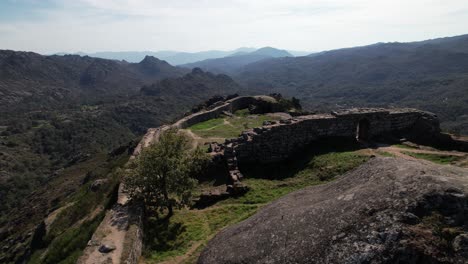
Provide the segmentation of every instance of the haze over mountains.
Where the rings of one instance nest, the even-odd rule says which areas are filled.
[[[191,68],[198,67],[208,71],[220,73],[233,73],[241,68],[246,65],[263,60],[275,58],[288,57],[293,57],[293,55],[285,50],[281,50],[270,47],[266,47],[250,52],[239,52],[227,57],[213,59],[209,59],[201,61],[188,64],[180,65],[182,67]]]
[[[19,173],[13,167],[22,162],[24,157],[35,156],[37,160],[47,157],[53,160],[55,165],[44,165],[30,168],[20,174],[40,175],[77,158],[69,153],[77,153],[81,156],[102,151],[108,151],[144,132],[149,127],[155,127],[182,114],[192,106],[216,94],[266,94],[276,92],[299,98],[306,109],[313,111],[327,111],[338,108],[360,106],[405,106],[431,111],[440,116],[443,129],[464,134],[468,133],[468,35],[408,43],[380,43],[367,46],[328,51],[295,58],[288,51],[269,48],[254,50],[239,50],[229,56],[215,59],[208,59],[177,67],[155,57],[147,56],[137,63],[75,55],[57,56],[45,56],[34,53],[5,50],[0,50],[0,132],[4,134],[2,149],[7,167],[2,177]],[[108,130],[120,131],[109,138]],[[217,75],[206,71],[228,74]],[[17,197],[10,192],[12,201]]]
[[[468,35],[408,43],[379,43],[366,46],[334,50],[296,57],[297,53],[268,47],[257,49],[244,48],[229,52],[215,51],[193,54],[189,53],[159,52],[149,56],[145,52],[99,54],[112,59],[80,55],[58,55],[46,56],[31,52],[0,50],[0,198],[0,237],[16,236],[17,230],[28,231],[40,221],[49,208],[49,201],[63,199],[67,194],[60,189],[49,191],[44,184],[54,177],[73,178],[74,172],[63,169],[84,165],[89,172],[108,164],[108,156],[125,146],[124,152],[132,148],[132,140],[141,135],[150,127],[157,127],[181,116],[193,106],[214,95],[279,93],[299,98],[305,109],[316,112],[360,106],[392,106],[417,108],[433,112],[440,116],[443,129],[454,133],[468,134]],[[68,194],[76,191],[77,186],[68,186],[64,180]],[[10,250],[15,258],[27,251]],[[34,195],[29,194],[40,186],[44,187]],[[30,217],[25,211],[32,212]]]
[[[64,97],[73,98],[98,93],[102,96],[136,94],[142,85],[148,85],[164,78],[181,76],[197,66],[205,71],[228,74],[241,85],[243,93],[250,94],[277,92],[302,99],[304,105],[310,109],[328,110],[332,108],[360,106],[406,106],[420,108],[438,113],[444,122],[444,127],[460,131],[467,131],[468,57],[468,35],[407,43],[379,43],[367,46],[327,51],[300,57],[293,57],[289,52],[268,47],[252,51],[242,50],[225,57],[200,61],[175,67],[164,61],[148,56],[138,63],[131,63],[119,61],[77,56],[43,56],[32,53],[2,51],[0,56],[1,70],[0,88],[2,105],[7,106],[10,102],[19,103],[22,99],[33,98],[30,103],[38,103],[38,97],[58,102]],[[183,87],[173,87],[174,91]]]
[[[91,53],[86,53],[82,52],[72,53],[71,55],[87,56],[106,59],[117,60],[124,60],[128,62],[136,63],[141,61],[147,56],[152,56],[164,60],[173,65],[178,65],[192,63],[209,59],[221,58],[231,56],[242,55],[264,49],[264,48],[259,49],[242,47],[237,49],[228,51],[217,50],[213,50],[197,52],[164,51],[133,51],[111,52],[107,51]],[[313,52],[301,51],[287,51],[289,56],[303,56],[311,54]],[[70,53],[61,52],[54,55],[66,55]]]
[[[249,90],[254,89],[266,92],[278,92],[301,98],[304,105],[312,109],[325,109],[360,106],[404,106],[418,108],[434,112],[440,116],[445,128],[451,127],[456,131],[468,132],[468,35],[407,43],[380,43],[367,46],[322,52],[304,57],[269,59],[246,65],[231,75]]]

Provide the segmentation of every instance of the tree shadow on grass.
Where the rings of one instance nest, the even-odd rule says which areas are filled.
[[[176,222],[172,222],[170,218],[168,219],[149,218],[145,225],[145,246],[148,252],[155,252],[168,251],[176,249],[180,247],[184,242],[177,239],[185,230],[185,226],[181,223]]]

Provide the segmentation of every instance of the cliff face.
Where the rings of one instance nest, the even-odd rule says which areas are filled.
[[[223,231],[210,241],[200,257],[198,263],[447,263],[466,263],[468,259],[468,237],[467,218],[468,170],[447,166],[439,166],[419,161],[411,161],[392,158],[375,158],[357,169],[344,175],[337,180],[329,184],[311,187],[288,195],[267,206],[254,216],[237,225]]]

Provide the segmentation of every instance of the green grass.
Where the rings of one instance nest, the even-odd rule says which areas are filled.
[[[395,157],[395,155],[391,153],[384,151],[377,151],[378,154],[385,157]]]
[[[439,164],[447,165],[448,164],[452,164],[461,159],[461,157],[448,155],[433,154],[421,153],[416,153],[407,151],[403,151],[402,153],[419,159],[423,159]]]
[[[274,165],[249,167],[244,167],[244,173],[246,177],[243,181],[250,189],[245,195],[226,199],[204,209],[184,209],[176,211],[174,216],[168,221],[151,219],[146,229],[147,239],[145,243],[146,249],[144,253],[145,260],[150,263],[168,260],[177,256],[185,256],[184,263],[195,263],[198,255],[209,239],[222,229],[245,219],[252,215],[261,207],[287,194],[308,186],[325,183],[331,180],[336,176],[352,169],[367,161],[369,157],[358,155],[352,150],[346,149],[344,150],[332,147],[322,152],[308,153],[299,155],[286,162]],[[186,254],[190,250],[191,254]]]
[[[128,157],[125,153],[121,155],[113,158],[108,158],[105,164],[98,163],[92,169],[94,177],[88,183],[84,184],[72,195],[65,199],[58,205],[67,206],[56,217],[52,224],[50,225],[48,233],[42,239],[42,244],[32,255],[29,263],[75,263],[83,251],[98,225],[99,225],[105,214],[104,209],[109,208],[116,200],[119,173],[117,169],[122,166],[128,161]],[[109,181],[96,192],[91,191],[89,187],[96,178],[105,178]]]
[[[249,109],[247,108],[245,109],[243,109],[235,111],[234,114],[236,116],[242,117],[246,117],[246,116],[250,115]]]
[[[146,233],[147,240],[145,241],[146,249],[144,256],[147,262],[159,262],[167,259],[185,254],[191,247],[200,243],[200,246],[204,245],[210,237],[211,237],[224,227],[241,221],[252,215],[259,208],[255,205],[228,205],[226,206],[210,208],[202,210],[194,210],[184,209],[176,211],[170,221],[151,219],[149,224],[151,226]]]
[[[218,138],[234,138],[239,136],[241,132],[248,129],[262,126],[264,121],[278,120],[280,118],[266,115],[250,115],[247,108],[245,109],[236,111],[232,117],[225,117],[208,120],[194,125],[188,128],[194,133],[199,136],[205,138],[215,137]]]
[[[75,228],[71,228],[65,231],[61,236],[56,239],[49,245],[47,253],[41,263],[75,263],[76,261],[82,253],[83,250],[86,246],[94,231],[100,223],[104,216],[104,212],[101,213],[91,221],[87,221]]]
[[[223,124],[224,120],[223,118],[215,118],[217,119],[213,119],[198,123],[190,127],[191,130],[194,131],[201,131],[209,129],[212,129],[218,126]]]
[[[403,144],[397,144],[393,145],[393,146],[404,149],[416,149],[418,148],[409,145]]]

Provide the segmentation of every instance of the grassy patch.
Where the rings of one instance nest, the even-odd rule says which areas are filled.
[[[463,233],[463,229],[458,226],[451,226],[447,224],[443,215],[436,211],[435,211],[428,215],[423,217],[421,222],[419,226],[432,231],[432,234],[438,238],[440,238],[438,242],[448,247],[451,247],[453,241],[456,236]]]
[[[461,159],[461,157],[449,155],[432,154],[422,153],[416,153],[407,151],[403,151],[404,154],[407,155],[420,159],[424,159],[438,164],[444,164],[442,165],[452,164]]]
[[[81,254],[95,230],[105,215],[105,209],[116,201],[119,174],[117,168],[124,165],[128,159],[127,154],[108,159],[105,164],[100,164],[92,169],[93,175],[88,183],[82,185],[77,192],[63,200],[60,204],[66,207],[58,213],[49,230],[48,234],[42,238],[42,244],[32,255],[30,263],[75,263]],[[109,180],[104,184],[95,192],[90,190],[90,186],[96,178],[105,179]]]
[[[198,123],[190,127],[191,130],[194,131],[199,131],[212,129],[219,125],[223,124],[224,120],[223,118],[215,118],[217,119],[213,119]]]
[[[184,254],[193,247],[194,252],[210,238],[225,226],[238,222],[245,219],[251,215],[257,210],[257,206],[247,205],[228,205],[226,206],[209,208],[201,210],[191,210],[185,209],[176,211],[173,217],[169,221],[154,219],[150,219],[148,230],[146,234],[147,239],[146,244],[146,251],[144,255],[145,259],[150,262],[157,262],[169,259],[169,258],[179,256]]]
[[[151,219],[145,231],[147,235],[145,258],[149,263],[169,260],[177,258],[177,262],[188,263],[194,263],[202,249],[209,239],[222,229],[245,219],[252,215],[260,208],[266,204],[296,190],[309,186],[328,182],[336,176],[352,169],[367,161],[369,157],[359,155],[351,149],[328,146],[328,148],[309,153],[303,153],[284,163],[262,167],[256,166],[244,168],[246,178],[242,181],[251,188],[244,196],[227,199],[216,204],[201,210],[195,210],[183,209],[176,212],[169,222],[155,219]]]
[[[404,149],[416,149],[418,148],[409,145],[403,144],[397,144],[393,145],[393,146]]]
[[[247,108],[245,109],[243,109],[235,111],[234,115],[237,116],[241,117],[245,117],[249,115],[250,115],[249,109]]]
[[[378,154],[385,157],[395,157],[395,155],[391,153],[384,151],[377,151]]]
[[[205,138],[215,137],[216,138],[234,138],[239,136],[241,132],[248,129],[262,126],[264,121],[270,121],[279,119],[279,117],[274,117],[266,115],[250,115],[247,108],[245,109],[236,111],[232,117],[217,118],[205,121],[194,125],[188,128],[194,133],[199,136]]]
[[[245,174],[247,178],[243,181],[250,189],[244,196],[233,198],[220,202],[220,204],[240,203],[247,204],[264,204],[272,201],[293,191],[301,189],[308,186],[315,185],[327,182],[331,180],[335,177],[358,166],[369,159],[368,157],[359,155],[353,152],[333,152],[314,156],[307,160],[307,158],[278,166],[274,166],[269,169],[263,169],[264,173],[262,176],[257,170],[251,171],[247,171]],[[253,173],[257,173],[257,179]],[[266,178],[271,176],[273,179]]]
[[[85,222],[76,228],[72,228],[68,230],[57,239],[52,242],[48,248],[47,253],[45,257],[42,261],[42,263],[75,263],[76,261],[82,253],[83,249],[86,247],[87,243],[104,216],[104,212],[103,212],[92,220]]]

